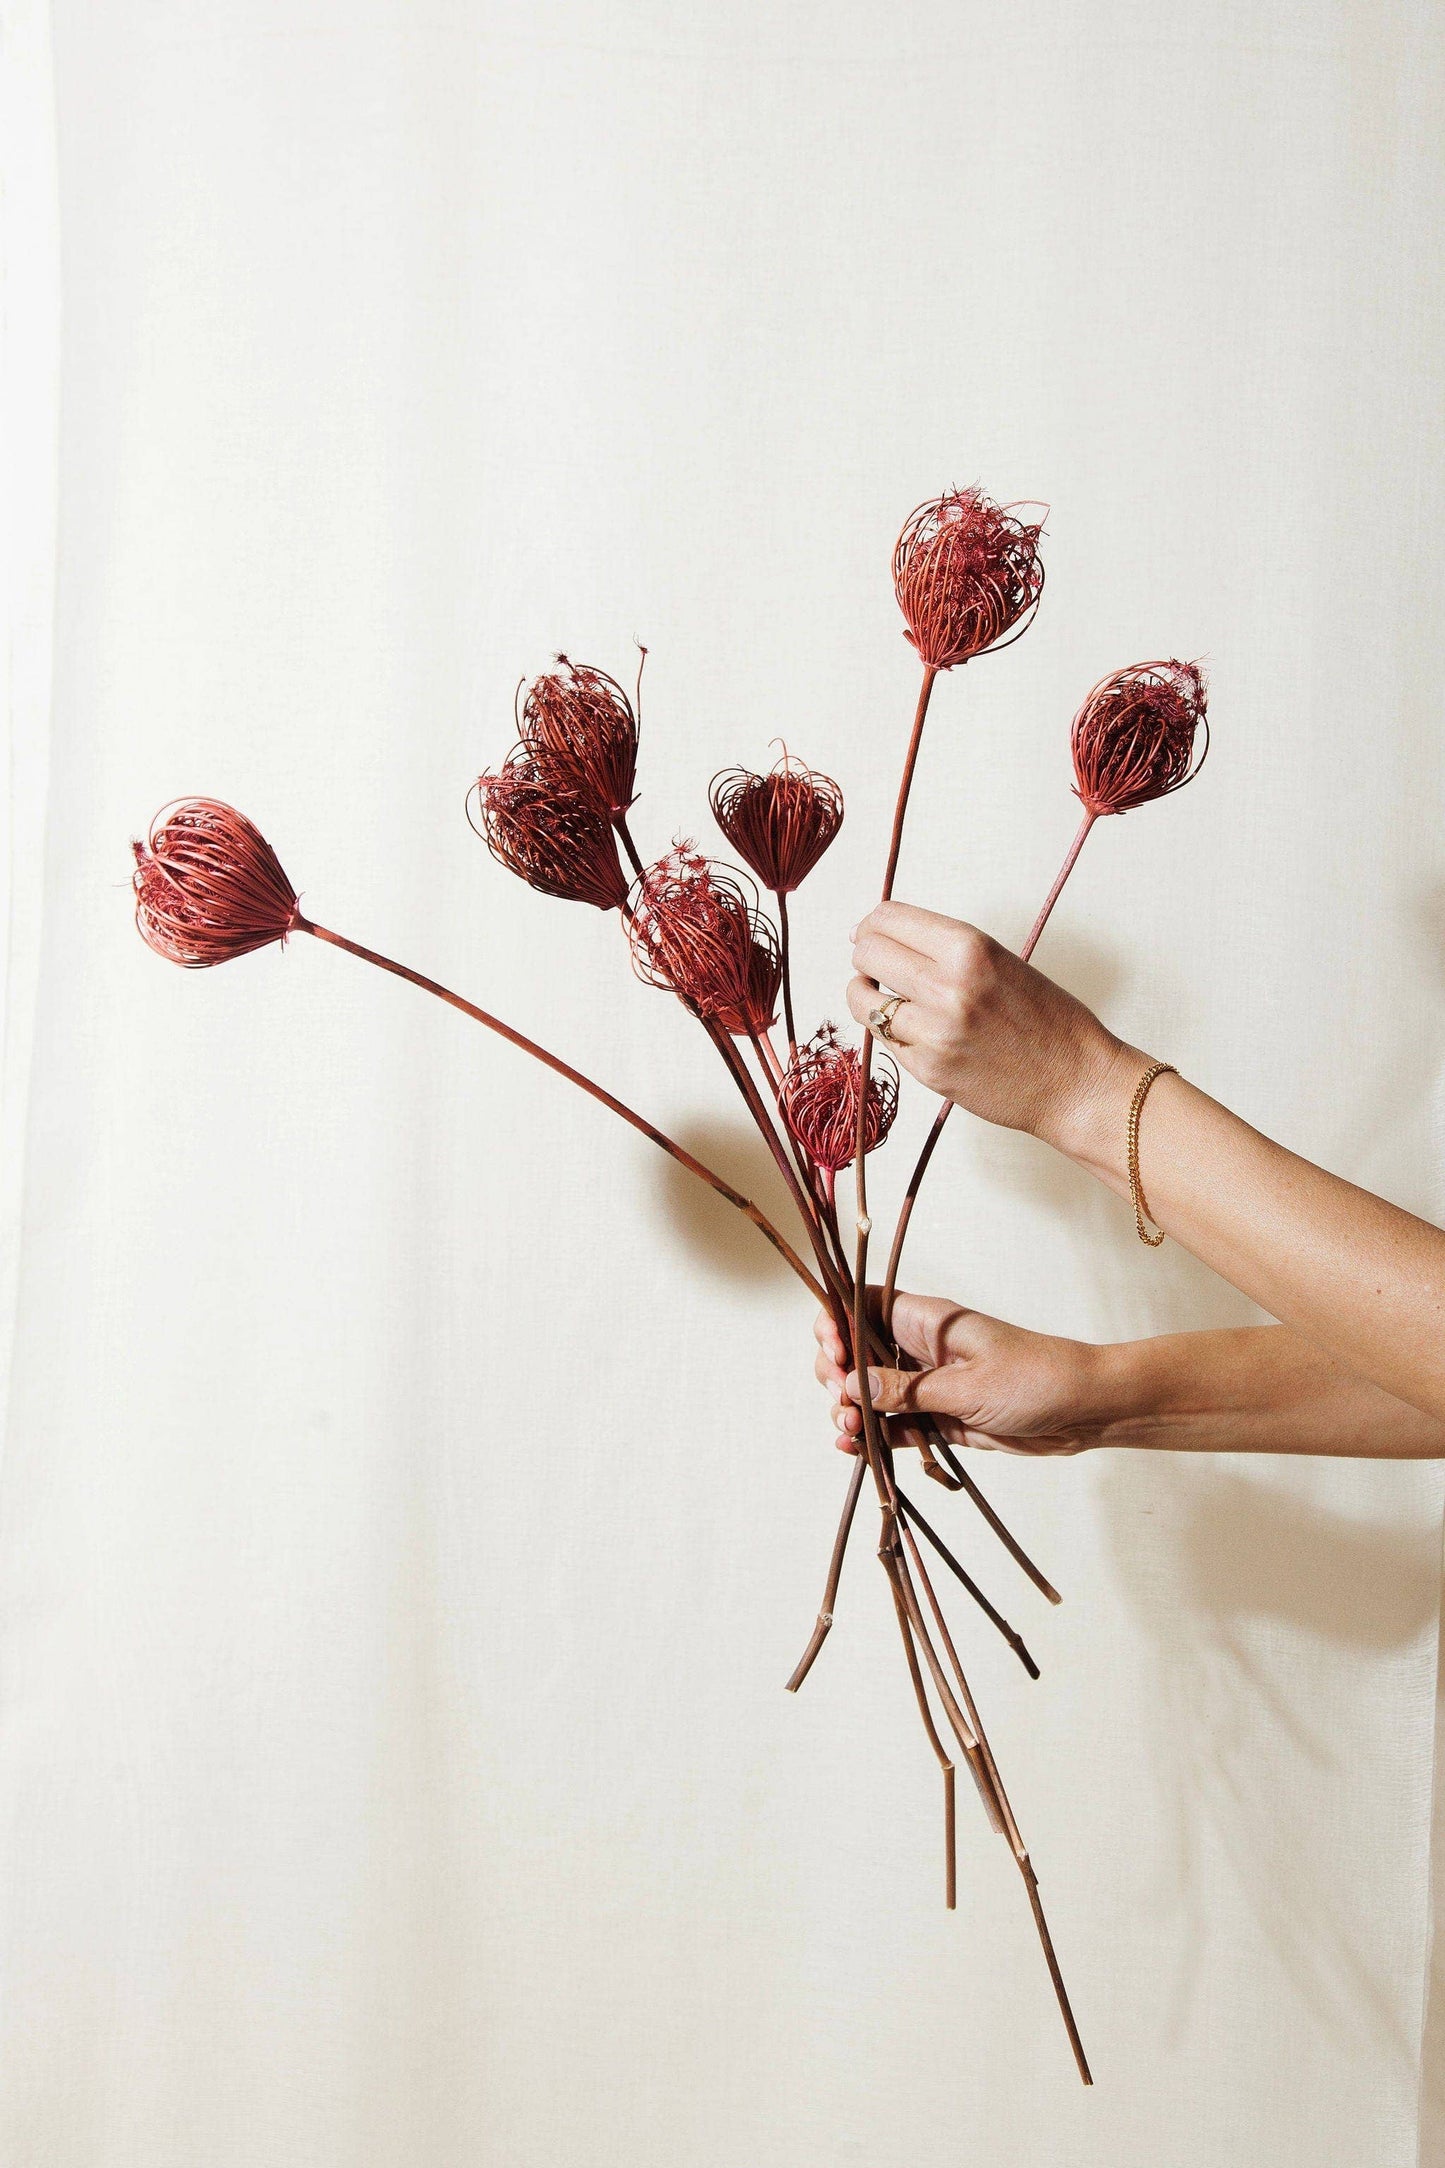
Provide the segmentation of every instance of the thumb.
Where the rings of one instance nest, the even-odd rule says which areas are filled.
[[[873,1409],[885,1414],[920,1412],[959,1414],[966,1412],[961,1406],[959,1365],[946,1366],[914,1372],[872,1368],[868,1370],[869,1396]],[[858,1375],[853,1371],[845,1380],[846,1397],[857,1404],[861,1400]]]

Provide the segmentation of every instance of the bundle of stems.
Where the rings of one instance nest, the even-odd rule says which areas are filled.
[[[786,753],[767,775],[734,768],[713,780],[711,806],[724,834],[776,905],[777,927],[762,913],[750,878],[680,843],[649,867],[632,836],[642,671],[632,698],[608,673],[558,657],[558,669],[535,680],[517,706],[518,742],[499,768],[477,777],[467,815],[497,858],[542,893],[617,913],[639,977],[674,994],[707,1034],[786,1189],[799,1226],[786,1234],[755,1202],[618,1096],[494,1014],[422,973],[308,917],[269,843],[243,815],[214,799],[184,799],[163,810],[135,851],[136,923],[153,949],[186,968],[206,967],[303,933],[406,981],[493,1031],[607,1108],[743,1214],[831,1318],[860,1381],[864,1441],[850,1476],[816,1625],[787,1686],[800,1688],[831,1629],[848,1540],[866,1480],[871,1476],[881,1517],[878,1550],[922,1727],[943,1776],[945,1904],[956,1905],[955,1755],[963,1757],[991,1827],[1005,1838],[1021,1876],[1080,2078],[1092,2082],[1024,1843],[933,1579],[944,1568],[1035,1679],[1039,1671],[1023,1639],[897,1482],[896,1448],[917,1446],[923,1470],[945,1489],[963,1491],[1016,1562],[1052,1603],[1059,1595],[1002,1522],[931,1416],[881,1417],[870,1405],[868,1363],[901,1360],[890,1339],[896,1269],[909,1216],[948,1109],[943,1106],[906,1191],[877,1320],[869,1312],[866,1158],[887,1139],[898,1103],[899,1074],[868,1036],[856,1052],[828,1025],[799,1040],[787,901],[837,836],[844,814],[839,786]],[[924,721],[939,673],[1015,640],[1031,620],[1043,586],[1038,526],[968,490],[920,507],[905,526],[894,557],[895,588],[924,671],[894,816],[882,894],[891,896]],[[1192,771],[1175,713],[1181,664],[1156,664],[1103,681],[1081,709],[1073,740],[1085,822],[1024,951],[1030,952],[1095,817],[1172,789]],[[857,1203],[851,1245],[840,1220],[836,1177],[853,1163]],[[1161,755],[1159,714],[1174,718]],[[786,1050],[773,1040],[781,1005]]]

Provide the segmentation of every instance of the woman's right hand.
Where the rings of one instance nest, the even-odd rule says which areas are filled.
[[[1034,1333],[944,1300],[897,1293],[891,1326],[898,1348],[921,1366],[918,1370],[870,1369],[870,1399],[881,1414],[932,1413],[951,1443],[1037,1455],[1074,1454],[1095,1443],[1111,1416],[1107,1403],[1105,1369],[1108,1350],[1084,1342]],[[829,1312],[820,1311],[814,1328],[818,1346],[815,1374],[833,1397],[839,1449],[853,1454],[861,1450],[862,1421],[856,1376],[849,1371],[847,1354]],[[879,1290],[869,1288],[870,1309],[877,1322]]]

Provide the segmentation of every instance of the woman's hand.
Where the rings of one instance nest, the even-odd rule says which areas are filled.
[[[1067,1151],[1102,1098],[1127,1105],[1145,1058],[1119,1040],[1079,1001],[974,926],[908,905],[888,901],[875,907],[855,930],[848,1007],[862,1025],[888,991],[904,996],[886,1043],[912,1075],[929,1088],[990,1122],[1030,1132]]]
[[[1106,1351],[1086,1343],[1033,1333],[948,1302],[899,1292],[894,1303],[893,1332],[900,1349],[924,1366],[919,1371],[870,1370],[870,1398],[884,1415],[927,1411],[938,1417],[944,1436],[956,1444],[1041,1455],[1075,1453],[1095,1443],[1108,1418],[1101,1393],[1101,1365]],[[832,1394],[840,1451],[859,1452],[862,1426],[856,1375],[845,1374],[846,1353],[829,1313],[820,1311],[814,1329],[819,1348],[815,1373]],[[872,1288],[869,1301],[876,1320],[879,1290]]]

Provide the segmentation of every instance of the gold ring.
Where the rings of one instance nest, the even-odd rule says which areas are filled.
[[[896,1043],[893,1024],[897,1011],[904,1003],[907,997],[895,994],[890,996],[880,1005],[869,1012],[867,1019],[868,1028],[885,1041]]]

